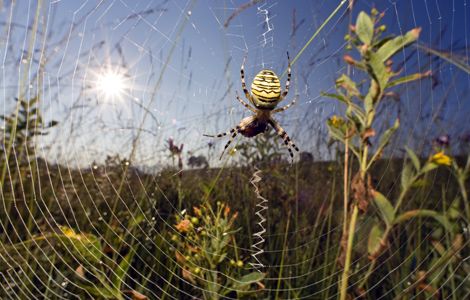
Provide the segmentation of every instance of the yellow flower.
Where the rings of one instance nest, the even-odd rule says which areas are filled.
[[[191,228],[191,224],[190,220],[184,219],[179,224],[175,225],[175,228],[179,231],[183,233],[188,232],[190,229]]]
[[[341,118],[335,115],[333,115],[329,120],[331,125],[336,128],[338,128],[344,124],[344,120]]]
[[[440,151],[432,156],[431,158],[431,162],[436,163],[434,164],[441,165],[450,166],[452,161],[452,158],[446,155],[445,155],[443,151]]]
[[[193,207],[194,213],[195,213],[197,217],[201,217],[202,215],[201,209],[197,207]]]
[[[71,239],[76,239],[80,240],[81,238],[81,236],[80,235],[75,233],[75,231],[71,228],[64,226],[60,226],[60,228],[63,234],[67,237]]]

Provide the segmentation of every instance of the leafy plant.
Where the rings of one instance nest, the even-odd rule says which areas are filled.
[[[217,206],[214,210],[208,203],[199,207],[194,207],[193,214],[185,213],[183,218],[177,216],[178,223],[174,227],[179,232],[170,237],[176,246],[175,257],[181,268],[182,277],[191,283],[199,287],[204,299],[219,299],[234,293],[240,298],[246,296],[254,297],[259,290],[252,289],[252,285],[263,287],[261,281],[266,274],[256,271],[248,273],[243,272],[244,263],[237,252],[236,247],[234,222],[237,217],[238,213],[232,213],[228,205],[217,202]]]
[[[405,35],[394,37],[381,37],[386,29],[385,25],[377,25],[383,16],[374,9],[371,15],[360,12],[350,34],[345,37],[357,50],[360,56],[359,61],[348,55],[344,55],[344,60],[354,68],[366,74],[368,85],[363,82],[356,82],[346,74],[342,74],[336,81],[336,94],[323,94],[337,100],[346,106],[345,117],[334,116],[327,121],[331,138],[344,144],[351,152],[358,162],[359,169],[351,181],[352,199],[351,210],[345,222],[349,222],[349,226],[345,227],[341,244],[343,248],[339,260],[344,267],[340,290],[342,299],[346,299],[356,224],[359,211],[366,213],[369,204],[373,203],[379,212],[379,221],[372,225],[368,240],[369,268],[358,285],[357,293],[362,295],[366,292],[363,288],[373,271],[378,257],[385,251],[389,244],[388,239],[393,227],[414,217],[432,217],[442,224],[447,230],[453,231],[445,216],[434,211],[420,209],[404,212],[400,212],[401,205],[408,192],[416,181],[426,173],[441,165],[447,165],[450,158],[442,153],[436,153],[422,168],[416,155],[408,149],[409,156],[413,164],[406,164],[402,172],[401,189],[399,197],[393,204],[389,199],[374,189],[369,172],[374,163],[381,157],[385,148],[400,125],[399,118],[393,124],[380,135],[375,128],[378,117],[377,113],[380,105],[387,96],[391,94],[390,89],[399,85],[417,80],[429,76],[430,72],[420,73],[399,77],[400,72],[394,71],[391,59],[395,54],[418,39],[421,30],[417,28],[408,31]]]

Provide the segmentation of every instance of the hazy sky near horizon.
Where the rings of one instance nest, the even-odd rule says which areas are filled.
[[[102,160],[109,154],[119,153],[123,158],[133,154],[135,163],[150,165],[165,162],[168,156],[165,141],[172,136],[178,144],[185,143],[185,151],[206,155],[209,141],[217,142],[216,157],[227,139],[214,141],[201,134],[223,132],[234,126],[249,113],[236,101],[235,92],[242,94],[239,72],[245,54],[248,85],[259,69],[268,68],[281,75],[287,66],[286,51],[295,56],[323,22],[341,2],[328,0],[316,1],[261,1],[228,19],[236,10],[250,1],[180,0],[156,1],[112,0],[94,1],[56,0],[42,1],[36,35],[32,34],[38,1],[19,0],[13,7],[10,1],[4,1],[0,13],[2,71],[0,82],[0,114],[9,113],[15,104],[14,97],[20,96],[21,78],[27,76],[30,86],[27,93],[31,96],[39,92],[46,120],[55,119],[61,123],[40,144],[52,146],[40,150],[48,159],[84,165]],[[287,131],[304,151],[313,152],[316,157],[327,157],[325,120],[339,109],[331,100],[319,96],[322,91],[333,91],[334,81],[346,68],[341,58],[345,53],[343,37],[348,28],[349,16],[344,5],[303,53],[293,67],[293,86],[286,102],[299,95],[298,104],[277,117]],[[404,74],[431,69],[439,83],[436,87],[430,79],[402,90],[400,103],[391,105],[385,112],[384,122],[391,121],[398,114],[408,119],[400,133],[404,140],[416,147],[423,147],[434,136],[449,133],[455,141],[469,129],[467,116],[470,112],[469,95],[470,80],[469,75],[422,52],[418,52],[402,66]],[[353,23],[360,10],[370,11],[372,7],[385,12],[384,22],[390,33],[399,34],[415,27],[422,27],[420,43],[445,52],[467,62],[470,27],[470,0],[409,0],[388,1],[356,1],[352,15]],[[110,69],[122,74],[126,85],[119,97],[107,100],[96,86],[102,73]],[[33,51],[33,63],[21,63],[29,52],[31,44]],[[396,55],[396,63],[400,64],[412,50]],[[132,153],[133,142],[138,136],[137,152]],[[45,67],[40,71],[38,63],[45,57]],[[37,73],[42,79],[38,84]]]

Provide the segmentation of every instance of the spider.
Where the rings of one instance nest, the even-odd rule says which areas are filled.
[[[246,57],[244,59],[241,68],[241,82],[243,91],[246,97],[253,106],[250,105],[240,98],[237,91],[236,97],[239,102],[248,109],[253,112],[253,115],[242,119],[240,123],[229,131],[215,135],[210,135],[204,134],[204,136],[213,137],[223,137],[227,135],[232,135],[225,146],[219,159],[221,159],[225,151],[237,135],[239,133],[246,137],[253,137],[268,130],[268,125],[274,128],[279,137],[283,139],[286,146],[292,159],[294,158],[292,148],[299,152],[298,148],[292,141],[285,131],[276,120],[273,119],[273,114],[281,112],[286,110],[296,102],[296,96],[293,101],[285,106],[280,108],[276,108],[277,104],[287,96],[289,89],[291,74],[291,68],[289,55],[287,52],[288,68],[287,80],[285,85],[285,89],[281,94],[281,87],[279,77],[271,70],[261,70],[255,77],[251,86],[251,95],[246,87],[244,69]]]

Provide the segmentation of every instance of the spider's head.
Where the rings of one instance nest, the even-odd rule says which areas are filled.
[[[257,108],[262,109],[274,109],[281,99],[281,90],[280,81],[277,75],[271,70],[262,70],[257,74],[252,83],[251,88],[253,103]]]

